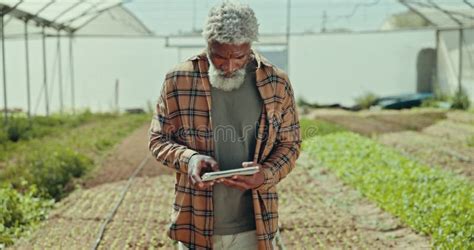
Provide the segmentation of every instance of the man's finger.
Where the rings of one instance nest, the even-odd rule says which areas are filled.
[[[188,175],[188,176],[189,179],[194,186],[195,182],[195,181],[192,174],[190,175]]]
[[[203,182],[196,182],[195,186],[197,189],[201,189],[201,190],[206,188],[206,184]]]
[[[211,169],[215,172],[219,171],[219,167],[217,162],[213,161],[211,163]]]
[[[198,166],[194,172],[191,176],[194,181],[193,185],[200,185],[200,183],[202,187],[202,180],[200,176],[201,172],[201,170],[202,168]]]
[[[196,175],[193,175],[196,182],[198,183],[202,183],[202,180],[199,175],[195,174]]]
[[[235,175],[231,177],[232,180],[241,181],[242,181],[242,177],[240,176]]]
[[[205,161],[206,160],[203,159],[199,160],[198,165],[198,166],[202,166],[205,162]]]
[[[258,164],[253,162],[243,162],[242,165],[244,168],[247,167],[258,166]]]
[[[199,178],[195,175],[191,175],[190,180],[191,178],[192,184],[196,187],[201,188],[203,187],[203,183],[199,180],[196,178]]]
[[[197,165],[194,170],[192,174],[193,175],[199,177],[199,181],[201,180],[200,177],[203,173],[202,173],[204,168],[206,168],[201,165]]]
[[[233,176],[231,179],[238,182],[242,182],[246,184],[249,184],[247,183],[251,182],[251,180],[252,176],[239,176],[235,175],[237,176]]]
[[[206,187],[214,186],[215,181],[204,181],[204,183],[203,181],[204,185],[208,186]]]
[[[202,189],[205,189],[210,187],[214,185],[214,182],[212,181],[207,181],[209,182],[204,182],[200,183],[203,185],[199,187]]]

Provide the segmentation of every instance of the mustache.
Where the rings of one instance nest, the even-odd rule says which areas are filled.
[[[210,82],[210,84],[217,88],[218,88],[225,91],[231,91],[240,87],[243,83],[245,78],[246,72],[245,68],[243,68],[234,72],[231,76],[226,76],[225,72],[219,69],[218,69],[211,64],[209,68],[208,75]]]
[[[212,75],[216,75],[222,77],[228,78],[232,78],[242,76],[246,75],[245,74],[245,69],[243,68],[235,71],[230,74],[230,76],[226,76],[226,73],[222,70],[215,68],[214,68],[208,72],[210,73],[208,74]]]

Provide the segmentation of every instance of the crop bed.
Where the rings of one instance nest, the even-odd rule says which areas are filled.
[[[469,233],[469,225],[472,221],[472,202],[468,199],[472,194],[473,158],[474,152],[469,140],[474,124],[473,113],[460,112],[417,111],[413,112],[370,112],[353,115],[352,113],[326,111],[307,118],[318,118],[314,123],[307,119],[303,121],[307,133],[303,134],[306,141],[312,141],[312,148],[306,145],[293,172],[278,185],[279,191],[280,226],[283,241],[288,249],[391,249],[428,249],[433,245],[454,246],[462,240],[467,239],[457,232]],[[107,158],[102,166],[83,182],[83,188],[77,190],[57,204],[50,216],[33,234],[20,240],[14,247],[18,249],[41,248],[59,248],[78,249],[89,248],[93,245],[101,224],[115,204],[129,176],[148,152],[146,148],[148,126],[144,126],[124,140]],[[166,234],[173,197],[174,174],[152,159],[133,182],[116,214],[106,228],[99,249],[174,249],[176,245]],[[398,198],[390,199],[388,188],[398,188],[407,203],[397,203]],[[440,230],[452,230],[444,232],[436,231],[436,220],[431,220],[431,216],[440,216]],[[374,140],[354,135],[344,130],[348,130],[371,136]],[[457,210],[467,217],[463,220],[456,218]],[[396,178],[405,178],[399,187]],[[433,207],[430,202],[436,202],[441,206]],[[424,188],[432,192],[416,192]],[[439,212],[441,208],[446,209],[446,213]],[[457,186],[448,189],[450,183]],[[449,229],[449,220],[454,226]],[[437,198],[452,201],[443,202]],[[307,129],[312,126],[318,130]],[[402,188],[414,188],[407,191]],[[420,177],[426,175],[426,180]]]

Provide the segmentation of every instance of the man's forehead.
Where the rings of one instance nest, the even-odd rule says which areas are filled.
[[[248,44],[234,45],[236,44],[226,44],[212,43],[210,46],[211,51],[216,54],[223,55],[231,55],[229,56],[236,55],[240,55],[248,53],[250,49],[250,45]]]

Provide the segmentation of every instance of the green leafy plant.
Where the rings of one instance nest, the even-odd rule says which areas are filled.
[[[367,109],[374,105],[379,97],[370,92],[368,92],[364,94],[356,98],[355,97],[355,101],[356,105],[363,109]]]
[[[313,120],[305,118],[301,118],[303,119],[300,119],[300,132],[303,140],[309,139],[310,138],[319,135],[319,136],[338,132],[345,131],[347,130],[338,125],[328,122],[320,120]]]
[[[10,120],[7,127],[7,135],[9,140],[15,142],[21,139],[25,139],[28,137],[28,133],[31,129],[31,127],[27,120],[23,119],[16,118],[11,120]]]
[[[429,108],[427,107],[437,108],[438,106],[439,101],[434,98],[428,98],[424,100],[423,99],[421,106],[422,107]]]
[[[6,134],[0,135],[0,143],[5,143],[6,141],[17,142],[21,140],[29,140],[35,138],[40,138],[55,132],[59,129],[73,128],[78,126],[93,119],[98,119],[112,115],[107,113],[101,114],[93,114],[87,110],[77,115],[68,115],[54,114],[50,116],[33,116],[30,121],[27,117],[21,116],[15,116],[10,118],[7,125],[2,127]]]
[[[301,97],[300,96],[297,100],[297,106],[301,107],[316,108],[321,108],[319,107],[321,106],[316,103],[312,103],[308,102],[305,98]]]
[[[39,190],[58,200],[64,196],[73,189],[72,182],[74,178],[79,178],[87,173],[102,156],[125,136],[140,125],[150,119],[151,115],[145,114],[140,115],[125,115],[121,116],[105,115],[94,115],[90,119],[94,121],[88,126],[84,128],[64,128],[55,133],[48,136],[38,138],[34,138],[28,141],[22,141],[15,143],[9,146],[15,145],[3,156],[6,160],[6,168],[0,170],[0,181],[8,182],[13,184],[16,189],[23,180],[25,180],[37,186]],[[45,119],[43,123],[52,123],[57,124],[57,121],[52,121]],[[8,161],[9,157],[15,160]]]
[[[467,145],[470,147],[474,147],[474,135],[467,138]]]
[[[57,200],[65,196],[67,184],[74,178],[79,178],[88,170],[92,168],[92,160],[84,155],[77,153],[69,148],[58,145],[46,145],[37,150],[32,150],[23,160],[13,167],[7,168],[2,174],[0,178],[7,180],[16,187],[21,187],[20,183],[25,180],[37,186],[47,197],[51,197]]]
[[[458,90],[457,91],[454,95],[452,101],[451,108],[454,109],[468,110],[470,106],[471,103],[470,102],[469,96],[466,91],[466,90],[462,88]]]
[[[0,182],[6,184],[5,189],[0,188],[0,244],[10,244],[39,221],[47,216],[47,206],[67,195],[74,187],[75,180],[84,176],[92,168],[101,161],[108,151],[132,131],[150,121],[152,114],[125,115],[97,114],[86,113],[81,116],[57,119],[53,117],[45,118],[39,118],[37,126],[43,127],[47,130],[54,129],[51,133],[15,142],[7,140],[5,150],[0,152],[1,159],[6,167],[0,170]],[[78,126],[87,122],[87,126]]]
[[[27,231],[36,225],[47,216],[47,213],[52,207],[55,201],[38,197],[39,192],[34,185],[28,187],[25,193],[21,193],[17,191],[10,186],[6,185],[2,185],[0,188],[0,244],[7,245],[7,246],[13,244],[15,238],[19,237],[26,231]]]
[[[435,82],[434,87],[433,97],[428,98],[422,101],[421,107],[426,107],[439,108],[442,102],[443,103],[447,103],[451,102],[452,97],[448,94],[440,90],[437,83],[436,84]]]
[[[342,132],[312,138],[303,143],[303,148],[309,152],[324,166],[330,169],[345,182],[355,187],[370,199],[376,202],[384,209],[395,215],[419,232],[431,235],[434,247],[444,249],[469,249],[474,247],[473,239],[474,231],[474,185],[466,179],[436,167],[431,167],[405,157],[394,150],[380,145],[370,139],[348,132]]]
[[[5,143],[6,144],[8,140],[8,135],[5,129],[6,128],[0,127],[0,145],[3,145],[3,147]]]

